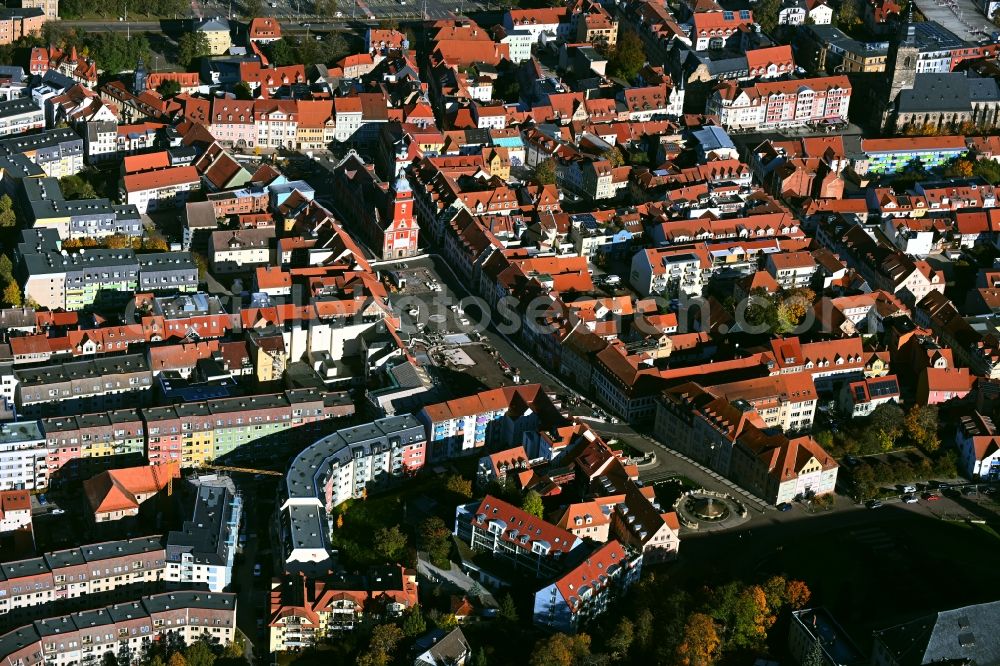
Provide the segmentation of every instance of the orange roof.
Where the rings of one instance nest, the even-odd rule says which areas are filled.
[[[152,153],[133,155],[124,157],[124,168],[126,174],[130,174],[148,170],[168,168],[170,166],[169,155],[165,150]]]
[[[196,168],[192,166],[180,166],[137,173],[127,174],[124,178],[125,192],[135,192],[144,190],[159,189],[187,183],[198,183],[200,179]]]
[[[866,153],[899,152],[944,150],[959,150],[964,151],[966,147],[966,140],[964,136],[929,136],[925,137],[908,137],[877,139],[862,139],[861,144],[861,150]]]
[[[581,597],[595,595],[595,591],[599,590],[610,583],[610,576],[623,566],[627,566],[628,558],[623,546],[616,540],[611,540],[596,550],[584,561],[555,582],[556,587],[563,599],[573,612],[582,604]]]
[[[174,479],[180,478],[180,463],[169,463],[162,465],[143,466],[105,471],[89,479],[84,482],[84,492],[95,514],[114,512],[138,508],[139,502],[137,495],[155,494],[166,487]]]
[[[282,35],[281,26],[277,19],[266,17],[259,17],[253,19],[250,24],[248,33],[251,40],[256,39],[280,39]]]

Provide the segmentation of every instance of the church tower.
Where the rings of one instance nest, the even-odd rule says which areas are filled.
[[[414,217],[415,212],[413,208],[414,203],[412,191],[405,174],[400,174],[397,179],[391,191],[392,216],[386,229],[383,246],[383,259],[413,256],[417,253],[419,229]]]
[[[148,73],[143,62],[142,58],[139,58],[134,73],[134,80],[133,93],[137,96],[146,90],[146,84]]]
[[[891,124],[897,105],[900,91],[914,88],[919,52],[919,47],[916,39],[911,6],[907,21],[900,31],[893,40],[888,54],[885,71],[889,76],[889,86],[884,104],[882,126],[887,127]]]

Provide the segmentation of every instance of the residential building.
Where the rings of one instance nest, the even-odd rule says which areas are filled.
[[[990,417],[976,411],[969,415],[962,416],[957,429],[955,442],[958,449],[960,470],[970,479],[994,480],[1000,476],[1000,436],[993,421]]]
[[[199,271],[189,251],[144,254],[136,255],[139,267],[138,274],[138,288],[143,292],[197,292],[199,283]]]
[[[417,640],[415,648],[418,653],[413,662],[413,666],[467,666],[472,657],[472,649],[459,626],[446,633],[440,629],[436,629],[429,634]]]
[[[195,166],[171,166],[167,152],[163,152],[125,157],[125,174],[123,178],[123,194],[127,203],[132,204],[142,213],[179,207],[186,203],[191,193],[201,190],[201,178]]]
[[[180,466],[176,463],[168,463],[160,465],[154,465],[108,470],[86,480],[83,485],[84,494],[90,506],[94,521],[99,523],[119,520],[124,518],[137,516],[142,503],[164,491],[176,480],[180,480]]]
[[[489,390],[478,394],[424,407],[416,416],[426,426],[429,458],[436,460],[475,454],[500,442],[519,443],[524,433],[541,429],[548,422],[562,421],[540,385],[535,384]]]
[[[209,259],[213,272],[226,273],[249,272],[258,267],[269,265],[272,260],[272,245],[275,238],[275,229],[244,229],[233,231],[212,231],[209,243]]]
[[[184,522],[180,530],[170,532],[167,537],[165,554],[166,566],[164,577],[168,584],[183,589],[206,587],[212,592],[221,592],[230,585],[243,511],[243,500],[231,478],[211,475],[198,477],[192,480],[195,490],[194,507],[191,520]]]
[[[361,575],[340,574],[313,578],[302,576],[289,576],[272,582],[268,626],[270,651],[275,652],[299,651],[345,631],[352,630],[362,622],[395,619],[407,609],[417,605],[419,588],[415,572],[398,566],[370,567]]]
[[[783,289],[787,290],[808,287],[819,266],[808,251],[798,251],[796,252],[785,252],[767,255],[766,269]]]
[[[319,440],[301,452],[291,463],[282,488],[284,499],[279,511],[278,528],[286,570],[323,573],[331,566],[331,556],[327,538],[329,512],[344,501],[364,497],[368,488],[386,484],[417,472],[425,463],[426,435],[424,426],[411,415],[382,418],[368,424],[343,429]]]
[[[100,655],[111,653],[130,661],[139,660],[148,642],[164,640],[168,632],[188,644],[200,639],[205,633],[221,645],[229,645],[235,638],[237,598],[235,594],[220,594],[192,591],[178,591],[142,597],[138,600],[76,612],[65,616],[39,618],[0,637],[0,658],[9,663],[67,664],[99,659]]]
[[[900,391],[898,381],[895,375],[887,375],[882,377],[873,377],[849,383],[844,384],[839,397],[839,403],[840,411],[850,418],[869,416],[878,406],[891,402],[897,402],[900,398]]]
[[[145,356],[141,354],[127,354],[89,360],[71,361],[14,370],[18,383],[16,394],[18,412],[23,415],[49,416],[73,411],[83,413],[143,404],[151,398],[152,374]]]
[[[828,77],[796,80],[755,82],[744,87],[735,81],[723,81],[713,92],[707,103],[706,113],[719,115],[721,125],[727,129],[760,130],[776,128],[798,127],[823,121],[844,121],[847,117],[851,94],[851,84],[846,76]]]
[[[26,133],[32,130],[44,129],[46,125],[44,111],[30,98],[19,98],[8,100],[0,100],[0,136],[7,136]]]
[[[572,634],[589,622],[603,614],[613,602],[621,598],[632,584],[638,580],[641,573],[642,554],[631,552],[615,539],[600,546],[582,562],[534,594],[533,623],[549,630]]]
[[[488,495],[480,503],[458,508],[458,520],[469,519],[471,524],[469,545],[475,551],[483,551],[491,554],[506,564],[524,573],[531,574],[539,578],[546,578],[560,574],[566,566],[563,562],[576,549],[583,545],[582,540],[570,533],[503,501]]]
[[[34,490],[48,486],[48,470],[45,462],[46,458],[45,437],[38,422],[34,421],[21,421],[0,424],[0,491],[19,490]]]
[[[934,137],[907,137],[883,139],[861,139],[861,150],[865,153],[867,173],[884,174],[892,174],[910,167],[918,161],[924,168],[930,169],[940,167],[967,153],[968,149],[965,138],[961,136],[936,136]]]
[[[30,495],[26,490],[1,490],[0,495],[0,533],[15,531],[32,524],[32,513]]]
[[[731,478],[734,482],[774,505],[810,497],[834,492],[839,464],[810,436],[803,436],[790,439],[782,434],[769,434],[755,427],[749,427],[739,436],[733,454]]]
[[[43,10],[37,7],[24,7],[22,8],[7,8],[0,10],[0,44],[10,44],[24,37],[41,34],[42,26],[47,19]]]
[[[194,31],[205,35],[208,45],[208,55],[224,55],[228,53],[232,44],[229,21],[222,18],[210,18],[199,23]]]

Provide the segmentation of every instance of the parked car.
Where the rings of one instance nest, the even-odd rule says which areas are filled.
[[[46,497],[45,494],[42,494],[38,495],[38,501],[41,506],[45,506],[48,502]]]
[[[866,507],[870,509],[876,509],[881,507],[884,505],[880,500],[874,499],[870,500],[866,503]]]
[[[917,491],[916,487],[912,485],[908,484],[907,485],[903,485],[901,488],[903,493],[913,493]]]
[[[793,507],[791,503],[788,502],[784,502],[777,505],[777,509],[782,512],[786,512],[792,510]]]
[[[923,494],[923,499],[926,501],[937,501],[941,499],[941,496],[935,493],[928,492]]]
[[[902,496],[903,502],[907,504],[914,504],[918,502],[918,500],[916,496],[912,494],[906,494]]]
[[[261,574],[262,570],[261,565],[258,563],[254,565],[253,574],[255,577],[259,577]]]

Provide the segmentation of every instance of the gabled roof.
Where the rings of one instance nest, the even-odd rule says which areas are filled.
[[[174,479],[180,478],[180,463],[168,463],[163,465],[152,465],[111,470],[100,473],[84,482],[84,492],[93,512],[97,514],[136,509],[140,505],[136,495],[154,494],[162,490]]]

